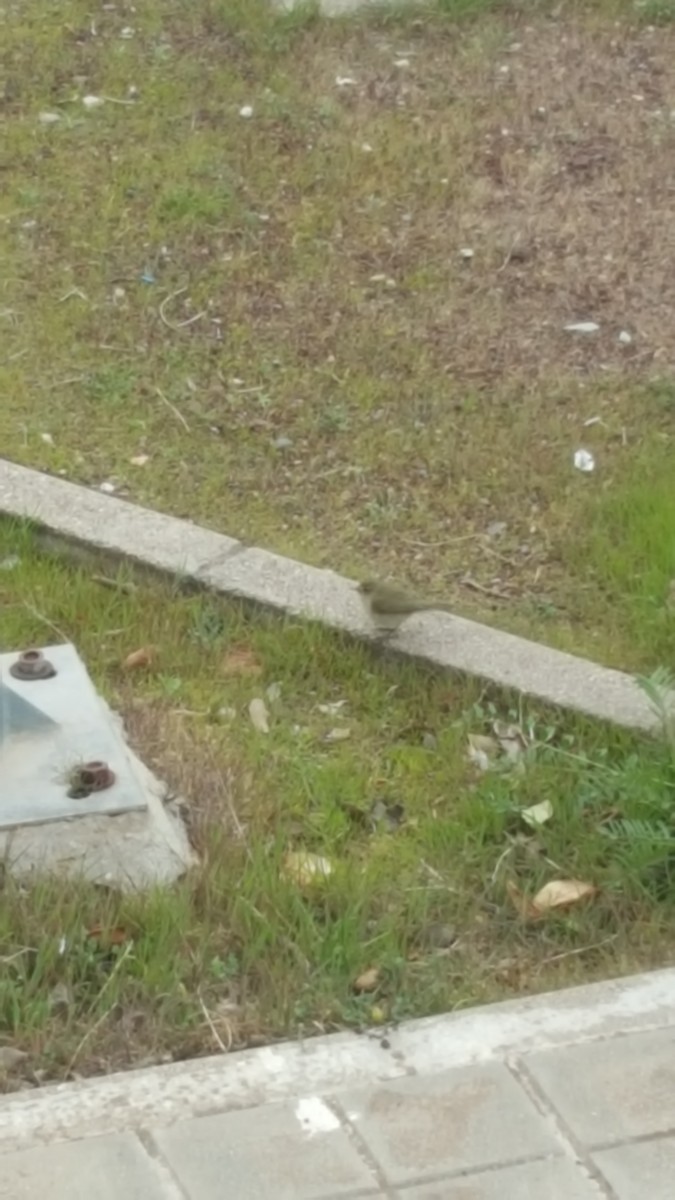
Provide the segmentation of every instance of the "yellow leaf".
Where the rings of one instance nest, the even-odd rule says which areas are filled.
[[[358,976],[353,985],[354,992],[361,994],[375,991],[380,981],[380,973],[379,969],[375,967],[371,967]]]
[[[590,883],[578,880],[553,880],[546,884],[535,896],[532,903],[537,912],[543,913],[554,908],[564,908],[590,898],[597,893],[597,888]]]
[[[333,871],[333,866],[328,858],[306,851],[291,851],[286,854],[283,863],[284,874],[295,883],[301,887],[306,887],[326,879]]]

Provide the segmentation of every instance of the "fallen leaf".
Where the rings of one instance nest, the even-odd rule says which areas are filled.
[[[546,800],[522,810],[520,815],[524,822],[532,828],[539,828],[553,817],[553,807],[550,801]]]
[[[269,715],[268,710],[262,698],[256,697],[249,704],[249,713],[252,724],[257,731],[265,734],[269,733],[269,723],[268,719]]]
[[[124,670],[134,670],[149,667],[154,661],[156,654],[155,648],[151,646],[142,647],[128,654],[122,664]]]
[[[577,903],[582,900],[592,898],[597,892],[597,888],[590,883],[578,880],[552,880],[537,893],[532,902],[537,911],[542,913],[554,908],[565,908]]]
[[[333,873],[333,866],[328,858],[306,851],[291,851],[286,854],[283,861],[283,869],[286,876],[301,887],[305,887],[324,880]]]
[[[522,893],[513,880],[506,880],[506,890],[509,897],[517,911],[524,920],[534,920],[541,919],[542,915],[541,911],[535,907],[531,899]]]
[[[333,743],[343,741],[349,739],[351,736],[351,730],[346,727],[338,727],[332,729],[325,734],[322,740],[327,743]]]
[[[258,677],[262,672],[262,665],[252,649],[245,647],[235,647],[227,653],[222,662],[222,673],[227,676],[241,676]]]
[[[28,1057],[27,1053],[10,1046],[0,1046],[0,1071],[10,1071]]]
[[[469,734],[468,739],[468,753],[470,761],[474,763],[480,770],[485,771],[489,769],[491,760],[497,757],[499,749],[499,744],[493,737],[477,734]]]
[[[528,920],[539,920],[553,909],[560,909],[569,907],[596,894],[598,889],[592,884],[578,880],[555,880],[548,883],[531,899],[522,893],[512,880],[507,880],[506,889],[511,900],[523,919]]]
[[[126,930],[122,927],[116,926],[108,927],[98,922],[87,930],[87,937],[107,945],[120,945],[129,940],[129,936]]]
[[[150,456],[146,454],[140,454],[130,458],[130,464],[136,466],[141,467],[147,464],[150,459]]]
[[[380,980],[380,973],[379,968],[373,967],[366,970],[356,978],[352,986],[355,993],[360,994],[367,993],[375,991],[379,984]]]

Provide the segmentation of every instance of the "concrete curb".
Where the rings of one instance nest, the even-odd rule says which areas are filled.
[[[29,519],[72,547],[84,547],[166,573],[220,593],[311,620],[364,639],[374,637],[352,582],[329,570],[321,570],[258,548],[249,548],[234,539],[196,525],[0,459],[0,513],[19,519]],[[462,618],[440,613],[425,613],[411,618],[390,643],[397,652],[440,668],[454,670],[555,706],[631,729],[657,733],[661,723],[638,684],[626,674]]]
[[[0,1153],[29,1147],[31,1143],[104,1135],[148,1125],[158,1127],[220,1111],[247,1108],[304,1095],[326,1095],[340,1090],[410,1076],[430,1077],[447,1070],[538,1051],[675,1027],[675,968],[626,978],[405,1023],[401,1028],[362,1035],[347,1033],[121,1073],[6,1095],[0,1098]]]

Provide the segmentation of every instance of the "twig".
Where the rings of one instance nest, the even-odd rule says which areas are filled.
[[[483,535],[479,533],[474,533],[432,542],[421,541],[403,537],[400,540],[407,544],[417,547],[428,548],[434,548],[446,545],[459,543],[479,538]]]
[[[73,287],[61,297],[59,299],[58,303],[62,303],[74,296],[79,298],[86,302],[88,299],[85,293],[80,289],[76,287]]]
[[[73,1054],[66,1069],[66,1078],[70,1073],[81,1051],[88,1040],[96,1031],[109,1015],[114,1005],[111,1005],[97,1020],[85,1033]],[[98,1004],[131,951],[133,943],[129,942],[115,964],[110,974],[103,985],[91,1007],[90,1012]]]
[[[183,328],[192,324],[206,315],[205,309],[180,322],[171,322],[165,315],[165,308],[174,299],[188,290],[187,284],[171,293],[162,301],[159,307],[159,314],[160,318],[166,327],[175,332]]]
[[[207,1009],[200,992],[198,990],[197,995],[202,1011],[216,1042],[222,1052],[227,1054],[230,1050],[232,1045],[232,1033],[228,1022],[227,1024],[228,1038],[227,1046],[224,1044],[212,1019]]]
[[[108,588],[119,591],[132,595],[136,593],[138,589],[136,584],[131,581],[119,581],[103,575],[93,574],[91,577],[92,581],[96,582]]]
[[[8,964],[19,958],[24,954],[29,953],[38,953],[37,949],[32,947],[24,947],[9,955],[0,957],[0,963],[4,964]]]
[[[613,934],[599,942],[556,954],[545,958],[540,961],[539,966],[541,966],[570,957],[586,953],[599,948],[615,940],[618,934]]]
[[[503,272],[509,264],[511,260],[517,244],[520,239],[520,234],[517,233],[506,255],[502,264],[497,270],[496,274],[499,274]]]
[[[187,432],[190,433],[190,428],[186,420],[182,414],[168,399],[159,387],[156,387],[156,391],[159,397],[182,424]]]
[[[504,861],[513,851],[515,847],[513,843],[512,843],[505,848],[505,849],[499,857],[491,875],[491,884],[493,885],[496,883],[499,871]]]
[[[480,584],[469,576],[465,576],[460,581],[461,584],[471,589],[494,598],[504,601],[509,601],[514,598],[504,593]]]
[[[54,632],[66,643],[70,640],[67,634],[58,626],[46,617],[28,602],[24,601],[22,606],[36,619],[48,626]]]

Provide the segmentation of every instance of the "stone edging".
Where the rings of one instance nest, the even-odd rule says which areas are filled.
[[[45,531],[69,543],[116,556],[187,580],[229,596],[243,599],[286,613],[311,619],[361,638],[373,637],[352,581],[329,570],[316,568],[261,549],[248,547],[230,537],[35,470],[0,459],[0,512],[10,517],[33,520]],[[632,729],[658,733],[659,720],[635,680],[628,675],[463,618],[441,613],[427,613],[411,618],[391,642],[397,652],[442,668],[458,671],[549,704]]]
[[[404,1023],[399,1029],[337,1034],[126,1072],[0,1096],[0,1154],[41,1142],[98,1136],[149,1125],[157,1127],[213,1113],[256,1106],[303,1095],[320,1095],[406,1076],[429,1077],[445,1070],[570,1045],[620,1037],[633,1033],[675,1027],[675,968],[620,979]]]

